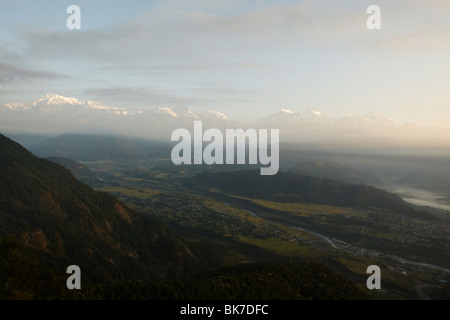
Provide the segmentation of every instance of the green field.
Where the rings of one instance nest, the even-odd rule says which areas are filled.
[[[156,190],[148,188],[144,188],[130,187],[125,186],[121,187],[103,187],[96,190],[111,193],[119,193],[128,196],[145,199],[153,196],[160,193],[158,190]]]
[[[238,236],[239,241],[257,246],[268,251],[284,255],[292,256],[309,257],[313,256],[324,255],[310,247],[300,245],[294,242],[292,242],[273,237],[267,238],[266,239],[249,237],[245,236]]]
[[[226,194],[231,197],[250,201],[255,204],[259,206],[265,207],[271,209],[287,212],[301,216],[307,217],[311,215],[323,214],[330,215],[342,214],[348,216],[358,216],[362,214],[362,213],[352,208],[346,207],[326,205],[311,204],[305,203],[298,203],[278,202],[274,201],[257,199],[239,196],[236,195]]]

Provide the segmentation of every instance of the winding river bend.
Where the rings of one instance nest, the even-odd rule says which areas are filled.
[[[413,265],[426,268],[442,271],[449,273],[450,273],[450,269],[443,267],[430,264],[412,261],[407,260],[399,257],[397,261],[401,263]],[[345,251],[346,250],[342,248],[338,248],[334,242],[328,237],[315,231],[310,230],[305,228],[290,225],[289,227],[294,228],[298,230],[304,231],[316,236],[322,239],[328,243],[334,248],[339,250],[343,250]],[[255,213],[249,210],[248,210],[240,208],[239,209],[248,213],[254,216],[262,219],[270,223],[276,224],[276,222],[270,220],[259,216]]]
[[[324,240],[332,246],[333,248],[338,249],[334,242],[329,238],[317,232],[311,230],[296,226],[289,226],[289,227],[297,229],[301,231],[304,231],[316,236]],[[263,219],[268,222],[271,223],[275,224],[275,222],[261,217],[259,216],[255,213],[249,210],[244,209],[240,208],[240,210],[244,211],[248,213],[249,213],[255,217],[259,217],[259,218]]]
[[[333,248],[338,249],[334,242],[329,238],[321,234],[314,231],[299,227],[294,226],[290,226],[290,227],[303,231],[307,232],[316,236],[324,240],[332,246]]]

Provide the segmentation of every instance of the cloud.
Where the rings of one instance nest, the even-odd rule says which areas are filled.
[[[152,107],[164,105],[178,105],[182,104],[197,105],[206,105],[211,102],[209,99],[195,98],[174,94],[165,93],[154,89],[142,87],[135,87],[117,86],[93,88],[87,90],[83,93],[91,98],[88,99],[101,101],[110,104],[118,104],[125,107]]]
[[[418,53],[437,52],[450,49],[450,34],[449,30],[438,30],[431,28],[426,28],[422,29],[416,30],[403,34],[395,34],[379,42],[379,46],[385,49],[402,52],[414,52]]]
[[[16,85],[23,85],[33,83],[37,81],[59,79],[66,77],[58,73],[40,70],[29,66],[29,64],[23,56],[0,45],[0,84],[5,90],[5,87],[10,87]]]
[[[417,108],[423,109],[416,98],[411,98],[410,92],[421,93],[428,106],[446,100],[445,89],[447,83],[445,58],[450,45],[450,0],[344,0],[340,1],[318,0],[229,0],[170,0],[154,2],[136,16],[136,9],[109,17],[100,10],[89,11],[97,29],[65,30],[61,28],[50,30],[36,18],[33,26],[14,25],[10,30],[21,30],[12,36],[11,46],[0,47],[0,89],[21,89],[25,95],[33,88],[21,84],[41,81],[40,90],[73,92],[112,105],[128,107],[155,106],[179,104],[236,110],[236,114],[266,109],[306,104],[320,107],[347,110],[378,105],[393,109],[416,103]],[[381,7],[382,30],[370,30],[366,29],[367,7],[375,3]],[[62,74],[71,75],[63,81],[52,81]],[[81,12],[89,12],[86,4]],[[14,48],[20,55],[6,49]],[[42,80],[52,80],[50,86]],[[374,97],[366,102],[367,96]]]
[[[201,64],[228,63],[267,59],[265,51],[281,51],[292,48],[314,48],[365,52],[379,49],[402,50],[420,50],[421,46],[441,48],[447,46],[449,38],[448,32],[450,24],[448,17],[450,6],[448,1],[440,0],[425,1],[421,0],[377,1],[382,11],[382,30],[378,33],[366,29],[367,7],[373,1],[347,0],[336,3],[323,0],[307,0],[302,2],[240,1],[164,1],[132,20],[102,29],[94,29],[75,31],[55,31],[28,29],[20,34],[26,45],[26,55],[32,59],[58,59],[82,62],[94,61],[102,66],[132,62],[138,65],[170,65],[175,69],[196,68]],[[189,61],[180,65],[179,61]]]
[[[24,68],[6,64],[0,62],[0,85],[5,86],[17,84],[24,84],[41,80],[51,80],[60,78],[64,77],[62,75],[55,73],[38,70]]]
[[[260,63],[248,62],[240,62],[215,63],[197,63],[187,64],[179,63],[155,65],[122,64],[117,64],[105,66],[97,68],[98,72],[111,71],[130,71],[134,73],[142,73],[146,74],[150,73],[163,74],[171,74],[184,72],[188,73],[193,72],[201,72],[205,71],[216,72],[223,70],[237,69],[242,70],[246,69],[251,70],[263,70],[271,67]]]
[[[0,46],[0,61],[12,63],[11,62],[17,63],[18,62],[23,62],[23,59],[17,54],[9,50],[8,50],[2,46]]]
[[[450,2],[447,1],[435,0],[424,1],[420,0],[402,0],[400,1],[390,1],[384,2],[380,5],[382,12],[382,34],[373,44],[373,48],[401,53],[413,53],[435,52],[449,49],[450,31],[450,21],[448,18],[450,14]]]
[[[333,11],[336,7],[322,1],[306,1],[298,4],[285,4],[256,7],[226,15],[206,11],[202,8],[180,8],[179,2],[173,2],[156,8],[131,21],[99,30],[82,30],[77,32],[36,30],[23,31],[21,35],[27,45],[28,55],[41,58],[52,57],[71,59],[85,59],[106,62],[121,62],[131,59],[137,62],[152,60],[157,63],[161,61],[197,60],[201,62],[216,61],[242,61],[239,54],[244,54],[248,57],[259,50],[275,45],[280,49],[294,45],[301,45],[302,41],[329,43],[345,39],[346,33],[365,25],[365,12],[361,10],[343,10]]]

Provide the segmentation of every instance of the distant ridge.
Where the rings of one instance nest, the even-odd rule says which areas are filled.
[[[333,205],[359,207],[370,207],[391,210],[401,214],[414,216],[427,214],[414,208],[398,196],[370,186],[346,184],[331,180],[299,175],[281,171],[272,176],[261,176],[257,170],[250,171],[206,173],[202,173],[185,180],[185,185],[207,190],[210,188],[216,188],[224,192],[250,197],[278,201],[311,203]]]
[[[252,128],[281,129],[280,134],[281,141],[290,141],[303,142],[308,141],[341,142],[381,140],[385,143],[394,140],[414,139],[418,140],[431,139],[448,139],[450,132],[450,128],[426,127],[410,123],[406,124],[397,124],[383,114],[372,112],[343,116],[333,116],[312,108],[308,108],[298,111],[290,107],[282,107],[279,112],[267,115],[248,123],[243,123],[238,120],[230,119],[224,112],[215,110],[211,107],[201,111],[185,106],[172,105],[154,106],[139,109],[122,106],[110,106],[98,101],[82,101],[74,97],[67,97],[58,94],[50,93],[32,102],[12,102],[0,106],[0,130],[15,133],[22,133],[19,128],[25,128],[27,132],[38,132],[44,134],[61,134],[69,132],[81,132],[93,134],[113,134],[126,135],[152,139],[163,139],[169,142],[172,131],[178,128],[191,128],[194,121],[202,121],[204,128],[217,128],[223,130],[227,128]],[[448,145],[449,141],[442,141]]]
[[[314,161],[310,161],[299,164],[289,169],[289,171],[300,175],[309,176],[334,180],[341,182],[353,184],[378,185],[382,184],[376,177],[360,170],[339,164],[335,162],[323,160],[316,160]]]
[[[134,139],[123,136],[115,135],[68,134],[64,134],[57,137],[48,139],[31,147],[30,150],[37,155],[43,157],[56,157],[69,158],[78,161],[91,161],[106,160],[125,161],[130,162],[148,159],[161,158],[169,158],[171,147],[168,143],[138,139]]]

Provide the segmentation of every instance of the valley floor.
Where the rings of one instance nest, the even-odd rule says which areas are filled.
[[[378,299],[430,299],[449,298],[441,295],[450,278],[450,235],[448,231],[450,213],[429,207],[427,211],[434,219],[404,216],[391,211],[374,208],[359,208],[265,200],[228,193],[218,189],[195,189],[181,183],[183,177],[191,173],[141,169],[132,171],[96,170],[104,183],[96,189],[114,194],[132,209],[151,216],[169,225],[189,241],[205,241],[229,247],[228,254],[222,258],[224,265],[261,261],[316,261],[329,266],[351,279],[366,292],[367,266],[378,265],[382,271],[382,290],[371,292],[372,297]]]

